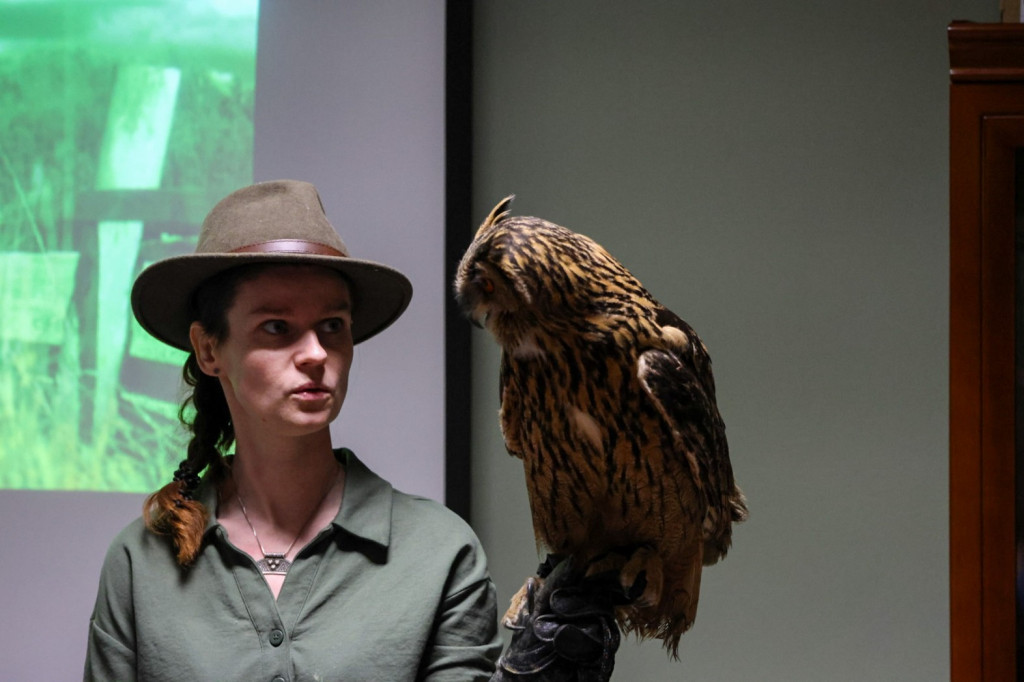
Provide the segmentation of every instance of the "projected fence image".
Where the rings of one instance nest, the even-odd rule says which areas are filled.
[[[183,455],[184,434],[176,428],[183,355],[148,338],[131,317],[128,294],[135,275],[152,260],[193,251],[201,218],[217,199],[252,179],[252,118],[255,66],[257,1],[48,2],[0,0],[0,488],[116,490],[147,493],[165,482]]]

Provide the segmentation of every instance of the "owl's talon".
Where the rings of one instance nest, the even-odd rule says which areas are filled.
[[[662,561],[659,556],[648,547],[641,547],[635,551],[620,571],[620,584],[627,597],[634,597],[630,602],[639,607],[649,607],[660,604],[664,578]]]
[[[623,585],[623,590],[624,596],[628,603],[634,602],[643,595],[647,586],[647,576],[646,571],[641,570],[632,584],[628,586]]]
[[[617,573],[622,570],[626,562],[626,557],[617,551],[613,551],[591,561],[586,567],[585,578],[591,578],[606,573]]]
[[[502,619],[502,625],[507,629],[513,630],[522,627],[523,623],[532,611],[534,606],[534,596],[543,584],[543,578],[529,577],[510,601],[510,605]]]

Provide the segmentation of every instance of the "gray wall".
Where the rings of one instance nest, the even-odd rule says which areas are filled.
[[[694,325],[711,350],[737,478],[749,497],[751,519],[736,529],[734,548],[724,563],[706,570],[697,624],[683,639],[680,662],[669,662],[656,643],[624,643],[618,658],[616,680],[940,680],[949,678],[947,529],[948,85],[945,28],[952,19],[996,20],[998,1],[954,2],[558,2],[476,2],[474,211],[481,219],[500,197],[516,192],[515,213],[545,217],[595,237],[637,274],[660,300]],[[474,522],[484,541],[503,603],[536,567],[520,463],[504,454],[497,425],[497,349],[486,333],[474,336]]]

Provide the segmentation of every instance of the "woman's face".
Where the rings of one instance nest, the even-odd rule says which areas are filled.
[[[282,266],[268,268],[239,284],[233,303],[226,313],[228,335],[221,342],[206,334],[197,322],[192,325],[192,338],[200,368],[205,373],[219,378],[229,407],[236,436],[303,436],[323,430],[338,416],[346,395],[349,371],[353,356],[351,297],[348,288],[341,276],[330,270],[313,266]]]

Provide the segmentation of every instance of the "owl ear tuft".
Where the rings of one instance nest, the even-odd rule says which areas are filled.
[[[512,194],[504,198],[494,207],[478,229],[477,237],[485,230],[498,222],[507,216],[510,211],[510,206],[516,195]]]

